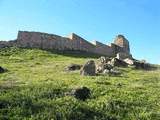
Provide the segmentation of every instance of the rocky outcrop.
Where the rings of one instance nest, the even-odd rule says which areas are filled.
[[[100,64],[96,65],[96,73],[104,73],[104,70],[106,72],[111,70],[112,68],[113,70],[113,66],[111,64],[105,63]]]

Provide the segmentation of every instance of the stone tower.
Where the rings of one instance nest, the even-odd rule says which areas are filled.
[[[129,54],[130,54],[130,51],[129,42],[123,35],[119,35],[117,36],[116,37],[114,43],[115,44],[121,47],[123,49],[119,52],[123,52]]]

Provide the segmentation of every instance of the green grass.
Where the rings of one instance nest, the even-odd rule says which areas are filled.
[[[105,76],[101,75],[97,76],[91,76],[83,77],[85,76],[80,76],[79,71],[72,72],[68,72],[64,71],[64,68],[71,63],[84,64],[87,60],[91,59],[95,59],[95,55],[88,56],[87,54],[78,54],[61,53],[57,54],[53,52],[44,51],[36,49],[4,48],[6,49],[0,49],[0,65],[8,69],[8,72],[0,74],[0,120],[9,120],[7,119],[16,120],[63,120],[160,120],[160,70],[151,71],[135,70],[131,68],[120,68],[124,73],[120,76]],[[73,89],[81,86],[85,86],[91,89],[91,97],[85,101],[76,100],[73,96],[65,95]]]

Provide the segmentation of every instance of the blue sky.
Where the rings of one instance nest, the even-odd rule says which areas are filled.
[[[134,57],[140,59],[145,59],[149,62],[156,63],[160,64],[160,41],[159,37],[160,33],[160,1],[158,0],[0,0],[0,40],[5,40],[16,39],[18,30],[37,31],[52,33],[60,35],[65,36],[72,32],[76,33],[81,36],[90,41],[95,40],[105,43],[111,43],[117,34],[121,34],[125,35],[130,42],[131,51]]]

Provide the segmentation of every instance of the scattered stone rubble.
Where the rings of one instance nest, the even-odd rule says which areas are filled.
[[[136,69],[140,69],[147,70],[155,69],[155,67],[154,66],[150,64],[145,62],[146,61],[139,61],[132,58],[118,59],[117,57],[113,58],[105,57],[104,56],[100,57],[97,61],[96,59],[95,61],[91,60],[88,61],[82,66],[76,64],[73,64],[69,66],[68,67],[69,70],[79,70],[81,67],[80,74],[83,76],[94,76],[100,74],[109,75],[113,75],[115,76],[120,75],[123,73],[117,68],[122,67],[127,67],[131,66]]]
[[[122,73],[117,69],[114,67],[119,66],[121,65],[121,61],[122,60],[113,60],[118,58],[113,58],[113,59],[106,57],[100,57],[97,62],[96,67],[96,74],[100,74],[100,73],[104,74],[113,75],[119,75]],[[120,62],[116,62],[119,61],[120,61]]]

